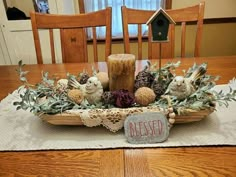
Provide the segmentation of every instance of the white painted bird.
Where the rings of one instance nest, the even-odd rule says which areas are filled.
[[[101,83],[98,79],[97,77],[93,76],[94,77],[90,77],[87,81],[86,84],[81,84],[74,78],[70,78],[69,81],[69,86],[79,89],[83,92],[84,96],[90,105],[91,104],[98,105],[101,101],[101,97],[103,93],[103,88]]]
[[[189,96],[196,91],[194,85],[195,81],[205,74],[206,72],[206,64],[203,64],[200,66],[194,71],[193,72],[190,77],[186,78],[182,76],[177,76],[172,80],[167,89],[166,94],[173,95],[171,96],[176,96],[178,100],[182,100]]]
[[[98,78],[94,76],[95,77],[90,77],[87,81],[85,87],[86,93],[85,97],[90,104],[94,104],[96,105],[100,103],[101,101],[102,96],[103,92],[103,88],[101,83],[98,79]]]

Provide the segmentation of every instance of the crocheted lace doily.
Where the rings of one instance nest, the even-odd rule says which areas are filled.
[[[165,115],[167,112],[163,110],[160,110],[160,108],[156,106],[151,106],[153,107],[137,107],[121,109],[122,108],[101,109],[94,109],[74,110],[70,110],[66,111],[62,114],[53,115],[47,116],[49,115],[42,115],[41,118],[47,121],[52,123],[57,124],[56,121],[59,119],[63,119],[66,123],[70,122],[70,124],[73,124],[73,120],[75,124],[77,124],[76,122],[79,118],[82,122],[82,124],[88,127],[93,127],[102,125],[103,126],[110,130],[110,131],[115,132],[123,128],[124,122],[126,118],[130,115],[145,112],[158,112],[162,111]]]

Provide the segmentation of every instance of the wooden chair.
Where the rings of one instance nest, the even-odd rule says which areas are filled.
[[[195,42],[194,57],[200,57],[200,49],[202,34],[203,22],[205,2],[202,2],[198,5],[194,6],[180,9],[170,10],[165,10],[172,18],[177,24],[177,25],[181,23],[181,57],[185,57],[186,32],[186,23],[191,22],[197,22],[197,26]],[[130,46],[130,38],[128,28],[128,24],[138,24],[138,59],[142,59],[142,41],[143,43],[142,30],[141,25],[146,23],[151,16],[152,16],[155,11],[141,10],[133,9],[122,6],[122,15],[123,29],[124,45],[124,49],[125,53],[131,53]],[[175,25],[171,24],[169,28],[168,37],[170,41],[166,43],[162,43],[162,58],[174,58],[175,32]],[[147,33],[148,39],[148,58],[150,59],[159,58],[159,43],[151,43],[151,27],[149,24]]]
[[[111,11],[112,11],[111,7],[106,8],[106,9],[90,13],[85,14],[67,15],[58,15],[46,14],[31,12],[30,14],[31,18],[32,28],[38,64],[42,64],[43,62],[42,54],[38,29],[49,29],[50,43],[51,51],[52,63],[55,63],[55,55],[54,40],[53,29],[59,29],[60,33],[61,45],[62,57],[62,61],[66,63],[73,62],[88,62],[87,42],[87,38],[85,30],[90,27],[92,28],[92,34],[93,38],[92,41],[93,45],[94,61],[98,61],[98,56],[96,27],[101,26],[105,26],[106,30],[105,39],[105,61],[111,53]]]

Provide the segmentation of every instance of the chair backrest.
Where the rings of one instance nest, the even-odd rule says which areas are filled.
[[[85,14],[67,15],[58,15],[46,14],[31,12],[30,14],[31,18],[32,28],[38,64],[42,64],[43,62],[42,54],[39,35],[39,29],[48,29],[50,38],[51,55],[52,59],[52,63],[55,63],[55,53],[53,29],[59,29],[60,33],[61,44],[62,58],[62,62],[66,63],[73,62],[88,62],[87,41],[86,28],[92,28],[92,41],[93,45],[94,61],[98,61],[97,37],[96,28],[97,27],[105,26],[106,30],[105,39],[105,61],[111,53],[111,12],[112,10],[110,6],[105,9],[90,13]]]
[[[181,57],[185,57],[186,32],[186,22],[197,22],[197,26],[195,42],[194,56],[197,57],[200,55],[200,49],[202,34],[204,11],[205,3],[200,1],[200,4],[195,6],[179,9],[169,10],[165,10],[177,24],[181,23]],[[138,24],[138,59],[142,59],[142,44],[143,38],[141,25],[146,23],[149,19],[156,11],[146,10],[142,10],[127,8],[123,5],[121,9],[122,11],[123,33],[124,41],[124,49],[125,53],[130,53],[130,38],[128,28],[129,30],[128,24]],[[162,47],[161,52],[162,58],[174,58],[175,32],[175,24],[170,24],[168,35],[169,42],[162,43]],[[159,43],[152,42],[151,31],[151,25],[149,25],[147,34],[148,38],[148,58],[150,59],[159,58],[160,47]]]

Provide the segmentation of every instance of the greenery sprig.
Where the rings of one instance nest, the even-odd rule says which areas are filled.
[[[24,64],[22,64],[22,61],[19,61],[18,66],[19,66],[17,70],[18,73],[21,81],[22,81],[23,85],[19,87],[19,92],[21,91],[20,95],[21,101],[17,101],[13,103],[16,107],[17,105],[17,110],[20,109],[26,110],[28,109],[32,112],[42,114],[40,113],[49,114],[54,114],[65,111],[65,110],[72,109],[75,105],[75,103],[74,103],[67,98],[67,90],[62,88],[57,88],[55,84],[55,80],[49,78],[49,73],[47,72],[42,72],[42,81],[39,83],[35,85],[29,84],[27,80],[26,76],[29,72],[23,70]]]
[[[195,92],[184,100],[179,100],[174,96],[169,96],[172,107],[174,108],[178,115],[187,114],[185,113],[192,112],[211,108],[215,108],[215,104],[217,103],[221,106],[223,105],[227,107],[228,107],[230,101],[236,101],[236,91],[231,88],[229,92],[225,94],[221,89],[220,93],[212,89],[216,85],[216,81],[221,77],[217,76],[214,76],[206,74],[196,82],[198,86]],[[165,108],[168,108],[168,100],[164,97],[152,104]],[[185,77],[189,77],[199,65],[195,64],[190,68],[189,68],[187,72],[184,72],[185,76]]]
[[[90,105],[86,103],[79,105],[74,102],[68,98],[67,94],[69,89],[65,87],[58,87],[57,84],[56,79],[50,78],[48,72],[42,72],[41,77],[42,77],[41,82],[35,85],[29,84],[26,76],[29,72],[23,70],[24,64],[20,61],[19,61],[17,70],[16,70],[23,85],[19,87],[20,96],[20,100],[13,103],[18,109],[29,110],[34,113],[39,114],[54,114],[61,113],[67,110],[74,109],[88,109],[98,108],[93,105]],[[219,103],[219,105],[223,105],[227,107],[230,101],[236,101],[236,90],[230,88],[229,93],[224,93],[223,91],[217,92],[212,89],[216,84],[216,82],[219,78],[219,76],[212,76],[206,74],[198,80],[196,91],[191,95],[184,100],[179,100],[174,96],[169,96],[169,98],[171,105],[179,115],[187,113],[192,111],[196,111],[215,108],[215,103]],[[167,86],[172,80],[175,76],[175,69],[180,66],[180,61],[175,63],[168,63],[162,67],[160,72],[156,64],[151,65],[151,63],[148,64],[150,72],[154,75],[156,79],[161,82]],[[168,108],[169,102],[163,97],[151,104],[163,108]],[[191,75],[198,66],[199,65],[195,64],[185,72],[184,70],[184,76],[187,77]],[[77,79],[81,77],[81,73],[74,75],[67,73],[67,78],[73,78]],[[110,106],[103,105],[99,108],[106,108]],[[158,74],[162,72],[162,76]]]

